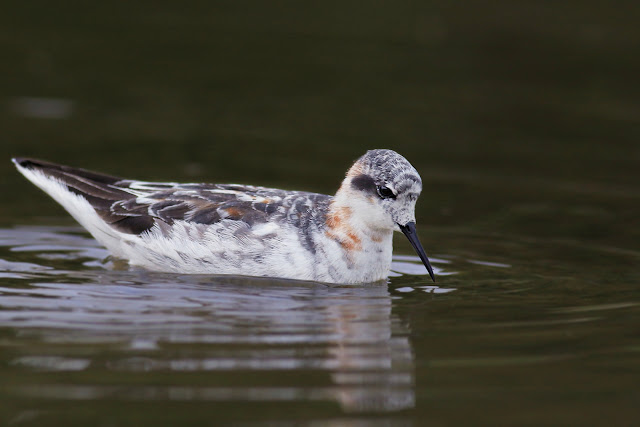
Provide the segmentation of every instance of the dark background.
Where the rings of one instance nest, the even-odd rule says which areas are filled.
[[[5,200],[0,211],[2,223],[49,213],[63,216],[63,211],[36,194],[8,163],[10,155],[27,155],[141,179],[239,182],[333,193],[350,163],[369,148],[393,148],[407,157],[422,174],[426,187],[418,208],[418,219],[434,226],[461,226],[584,239],[637,249],[640,138],[640,24],[637,2],[541,1],[400,2],[394,1],[286,2],[190,2],[180,6],[165,2],[52,3],[32,1],[6,3],[0,18],[0,75],[2,147],[1,189]],[[55,102],[35,114],[24,97],[46,98]]]

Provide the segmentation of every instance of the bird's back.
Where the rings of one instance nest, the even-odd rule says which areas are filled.
[[[32,159],[17,158],[13,160],[22,174],[56,200],[99,241],[107,247],[114,255],[156,270],[202,273],[268,275],[283,276],[277,272],[252,272],[251,265],[256,269],[282,264],[290,268],[293,261],[308,267],[313,251],[313,234],[319,232],[325,222],[327,208],[332,198],[326,195],[233,184],[192,184],[160,183],[130,180],[85,170]]]

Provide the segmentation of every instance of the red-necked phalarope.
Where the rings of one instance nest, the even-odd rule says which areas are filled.
[[[404,158],[392,150],[370,150],[354,163],[335,196],[233,184],[194,184],[160,183],[126,180],[103,174],[26,158],[12,159],[20,172],[59,203],[102,244],[116,257],[128,260],[130,264],[156,271],[180,273],[263,276],[344,284],[372,282],[387,278],[391,264],[393,230],[400,230],[405,234],[435,281],[431,265],[418,239],[415,227],[415,205],[423,186],[417,170]]]

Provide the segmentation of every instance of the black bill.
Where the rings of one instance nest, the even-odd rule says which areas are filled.
[[[422,246],[418,238],[414,222],[409,222],[405,226],[398,224],[401,230],[406,236],[417,253],[425,266],[426,267],[433,282],[436,282],[432,267]]]

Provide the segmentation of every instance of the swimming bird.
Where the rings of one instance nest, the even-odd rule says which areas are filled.
[[[164,183],[129,180],[86,170],[27,158],[14,158],[13,162],[24,176],[62,205],[83,227],[115,257],[127,260],[129,264],[160,272],[262,276],[344,284],[375,282],[387,278],[391,267],[393,231],[403,231],[435,282],[433,270],[417,235],[415,224],[415,205],[422,189],[422,181],[417,171],[404,157],[392,150],[377,149],[369,151],[352,164],[335,196],[236,184]]]

